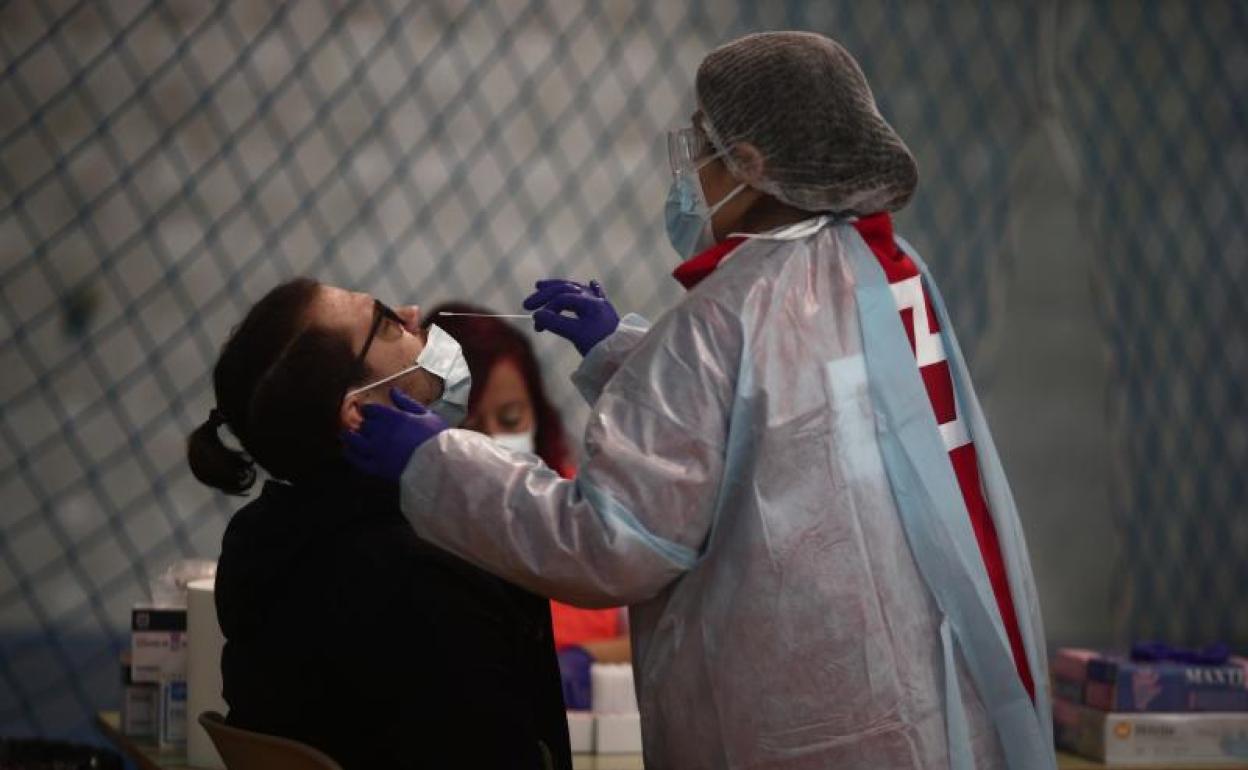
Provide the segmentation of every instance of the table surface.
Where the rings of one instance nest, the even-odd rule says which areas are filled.
[[[123,735],[120,729],[120,713],[116,711],[102,711],[96,714],[96,725],[103,735],[141,770],[203,770],[187,764],[184,750],[162,752],[152,739],[134,738]],[[575,754],[573,758],[573,770],[643,770],[641,754],[600,755],[588,754]]]
[[[163,752],[149,739],[135,739],[123,735],[120,730],[120,716],[118,711],[102,711],[97,714],[96,723],[101,733],[142,770],[201,770],[187,764],[184,751]],[[643,770],[642,758],[639,754],[609,755],[578,754],[573,756],[573,770]],[[1058,770],[1090,770],[1107,767],[1098,762],[1058,752]],[[1230,770],[1230,765],[1188,765],[1168,768],[1168,770]],[[1128,766],[1116,766],[1117,770],[1158,770],[1157,766],[1146,767]]]

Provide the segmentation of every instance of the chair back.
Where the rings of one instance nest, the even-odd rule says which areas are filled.
[[[226,724],[223,716],[215,711],[205,711],[198,716],[198,721],[209,736],[222,758],[228,770],[342,770],[341,766],[326,754],[310,746],[294,740],[250,731]]]

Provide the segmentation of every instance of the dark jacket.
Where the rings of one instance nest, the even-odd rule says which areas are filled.
[[[532,768],[572,766],[548,603],[420,540],[399,511],[397,490],[343,469],[313,484],[266,483],[260,496],[233,516],[225,532],[216,583],[216,605],[226,641],[222,657],[224,697],[229,706],[228,722],[251,730],[293,738],[318,747],[348,768]]]

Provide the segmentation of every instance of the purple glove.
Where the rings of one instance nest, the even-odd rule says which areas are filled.
[[[415,450],[422,444],[448,428],[447,424],[438,416],[396,388],[391,388],[390,396],[399,409],[371,403],[362,406],[364,421],[358,431],[344,431],[342,437],[346,459],[360,471],[392,481],[397,481]]]
[[[594,659],[583,647],[571,646],[557,653],[561,679],[565,708],[571,710],[589,710],[592,704],[592,691],[591,670]]]
[[[1161,642],[1147,641],[1133,643],[1131,651],[1131,660],[1139,662],[1157,662],[1172,661],[1183,664],[1217,666],[1225,665],[1231,654],[1230,646],[1225,643],[1216,643],[1203,648],[1193,649],[1171,646]]]
[[[619,324],[618,316],[596,279],[590,282],[588,287],[572,281],[561,279],[547,279],[536,282],[536,291],[524,300],[523,307],[527,310],[535,310],[533,317],[536,330],[540,332],[548,329],[573,343],[582,356],[586,356],[596,344],[614,332]],[[564,310],[572,311],[573,316],[561,315]]]

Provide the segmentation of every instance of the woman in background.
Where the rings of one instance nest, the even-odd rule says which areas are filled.
[[[498,318],[441,315],[445,312],[483,314],[491,311],[467,303],[451,302],[434,307],[422,323],[435,322],[459,341],[475,382],[463,427],[487,434],[508,448],[535,454],[566,479],[576,473],[560,416],[545,394],[538,361],[526,333]],[[555,644],[558,651],[566,706],[573,709],[589,709],[589,669],[593,662],[630,662],[631,650],[626,628],[627,616],[624,609],[581,609],[552,600],[551,607]]]

